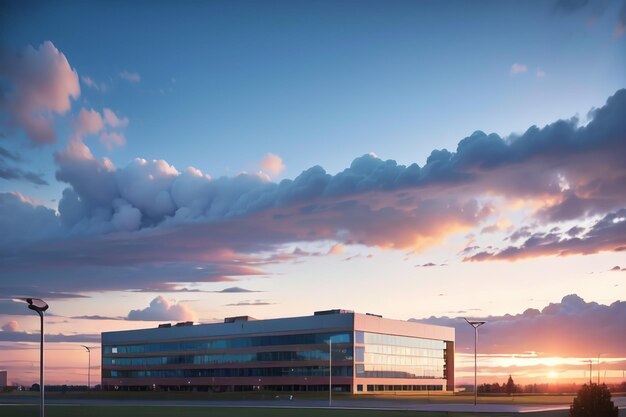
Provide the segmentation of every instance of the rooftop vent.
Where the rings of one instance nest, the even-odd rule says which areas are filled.
[[[159,323],[158,328],[168,328],[172,326],[171,323],[165,323],[164,324],[160,324]]]
[[[228,323],[245,322],[252,321],[256,320],[256,319],[250,316],[236,316],[232,317],[227,317],[224,319],[224,323]]]
[[[192,326],[193,324],[193,322],[191,321],[187,321],[183,322],[180,322],[175,324],[176,327]]]
[[[337,314],[349,314],[354,313],[354,312],[350,310],[336,309],[332,309],[330,310],[318,311],[314,312],[315,317],[316,316],[326,315]]]

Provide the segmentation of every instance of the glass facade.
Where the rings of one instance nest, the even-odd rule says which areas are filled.
[[[270,377],[311,377],[328,375],[329,349],[328,341],[332,335],[332,375],[339,377],[353,377],[353,355],[352,332],[324,332],[281,335],[273,335],[208,339],[134,344],[104,344],[102,356],[102,378],[136,379],[138,384],[142,378],[205,378],[236,377],[247,378]]]
[[[217,392],[263,390],[290,391],[329,391],[330,341],[332,337],[332,390],[359,393],[390,391],[440,390],[453,386],[453,369],[447,382],[446,366],[453,366],[453,347],[454,333],[450,332],[452,341],[383,334],[386,327],[389,332],[405,328],[375,318],[358,321],[349,316],[334,317],[304,318],[296,320],[294,328],[284,324],[249,323],[246,328],[215,325],[176,330],[161,329],[143,330],[139,333],[114,332],[102,334],[102,383],[105,390],[193,390]],[[430,337],[431,331],[414,326],[406,327],[409,332]],[[376,329],[377,333],[355,329],[361,323],[365,329]],[[229,336],[214,336],[219,332],[236,333]],[[130,337],[137,342],[127,342]]]
[[[387,378],[441,379],[446,379],[445,365],[446,347],[445,341],[425,339],[403,336],[381,334],[364,332],[363,337],[363,359],[361,360],[361,347],[356,346],[355,371],[356,377]],[[360,338],[357,333],[355,339]]]
[[[224,339],[200,340],[182,341],[125,345],[107,345],[103,346],[103,355],[116,354],[138,354],[162,352],[201,351],[235,349],[269,346],[292,345],[300,345],[323,344],[327,343],[332,335],[333,344],[340,343],[348,343],[352,342],[352,333],[309,333],[307,334],[297,334],[270,336],[261,336],[243,337]]]

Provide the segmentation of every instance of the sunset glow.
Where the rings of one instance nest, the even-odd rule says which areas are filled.
[[[31,386],[38,376],[39,317],[19,298],[46,299],[46,370],[50,384],[86,384],[86,346],[92,347],[92,381],[100,381],[101,332],[151,328],[167,322],[219,323],[226,317],[249,316],[259,319],[306,316],[320,310],[347,309],[394,319],[455,327],[455,385],[473,384],[475,332],[463,318],[485,320],[477,335],[478,381],[505,384],[510,374],[517,384],[626,380],[626,34],[622,0],[607,0],[600,8],[586,2],[420,2],[303,1],[250,1],[118,2],[114,14],[107,2],[8,2],[2,8],[0,51],[0,370],[8,370],[10,383]]]

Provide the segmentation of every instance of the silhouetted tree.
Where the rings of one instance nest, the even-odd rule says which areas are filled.
[[[509,395],[516,392],[516,386],[510,374],[509,377],[509,378],[506,384],[505,389],[506,393]]]
[[[618,417],[618,409],[611,400],[611,395],[606,385],[593,384],[589,385],[585,384],[578,392],[577,396],[570,407],[570,417]]]

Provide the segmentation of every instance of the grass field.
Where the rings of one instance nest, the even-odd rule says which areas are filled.
[[[211,393],[193,392],[129,392],[93,391],[88,394],[84,392],[47,392],[46,397],[52,399],[94,399],[122,401],[127,400],[174,401],[220,401],[263,400],[272,401],[277,394],[283,400],[290,394],[278,392]],[[334,394],[333,399],[338,400],[347,399],[361,401],[376,399],[391,400],[401,402],[406,401],[414,403],[448,404],[473,403],[473,396],[464,394],[446,395],[412,395],[408,394],[386,395],[366,395]],[[477,401],[482,404],[548,405],[557,404],[571,404],[575,395],[538,395],[516,395],[510,396],[502,395],[480,396]],[[324,400],[328,398],[328,393],[310,392],[295,392],[294,397],[299,400]],[[38,392],[13,392],[11,393],[0,393],[0,402],[5,398],[29,397],[38,398]]]
[[[301,409],[257,408],[184,407],[141,406],[46,406],[46,417],[147,417],[248,417],[354,417],[489,417],[511,417],[520,415],[505,413],[458,413],[436,412],[355,410]],[[11,406],[9,407],[0,407],[0,415],[15,417],[39,417],[39,408],[35,406]],[[554,411],[541,413],[528,413],[523,415],[530,417],[567,417],[567,411]]]

